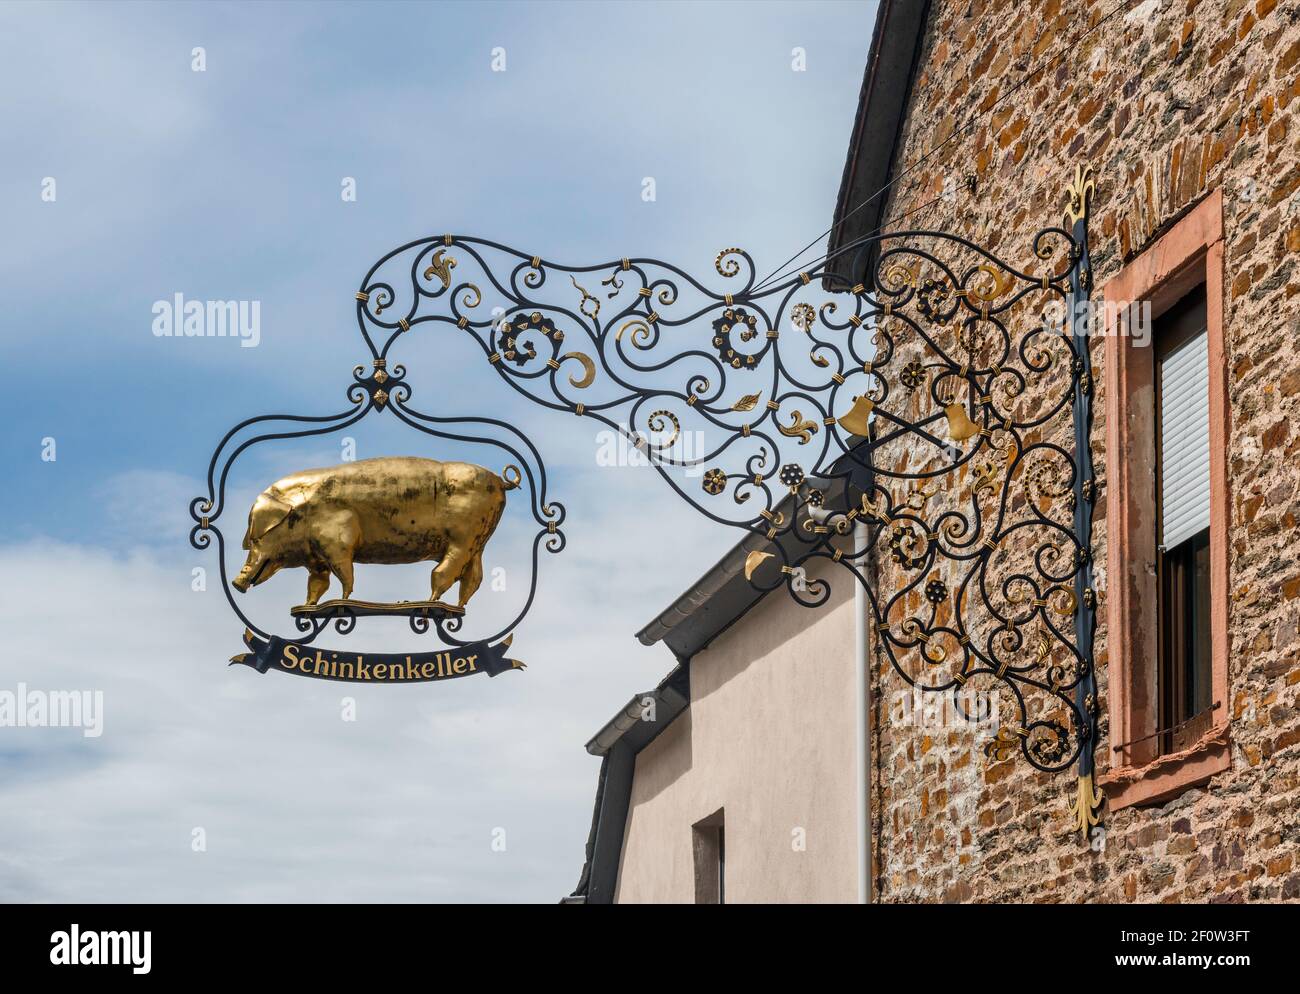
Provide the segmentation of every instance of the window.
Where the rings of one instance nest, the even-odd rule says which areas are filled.
[[[1106,464],[1102,487],[1107,540],[1105,615],[1107,628],[1105,693],[1111,718],[1098,781],[1112,809],[1164,801],[1230,767],[1228,735],[1228,521],[1227,444],[1229,422],[1222,314],[1223,286],[1222,196],[1215,190],[1136,256],[1101,290],[1106,302],[1105,368]],[[1149,308],[1149,318],[1131,308]]]
[[[1154,322],[1155,376],[1158,519],[1157,580],[1159,588],[1158,655],[1159,730],[1156,744],[1161,756],[1183,751],[1208,729],[1212,701],[1209,522],[1211,501],[1209,455],[1208,383],[1205,283],[1201,283]]]
[[[695,904],[725,904],[725,824],[723,808],[692,826],[692,835],[695,878]]]

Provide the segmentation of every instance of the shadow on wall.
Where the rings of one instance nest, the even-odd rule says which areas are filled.
[[[648,744],[636,758],[634,802],[632,806],[633,810],[642,804],[653,800],[661,793],[675,784],[693,768],[692,728],[692,714],[689,706],[659,735]]]

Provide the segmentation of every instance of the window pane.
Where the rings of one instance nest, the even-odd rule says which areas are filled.
[[[1199,714],[1209,708],[1212,703],[1210,607],[1210,576],[1209,533],[1207,528],[1191,540],[1193,561],[1191,589],[1192,643],[1193,650],[1191,663],[1192,671],[1190,683],[1193,690],[1190,702],[1189,716]]]

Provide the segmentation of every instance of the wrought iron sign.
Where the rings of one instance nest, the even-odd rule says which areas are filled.
[[[1021,269],[964,238],[928,230],[883,232],[854,242],[856,283],[835,275],[829,264],[776,281],[759,282],[751,256],[739,248],[723,249],[706,279],[654,259],[627,257],[596,265],[568,266],[477,237],[445,235],[409,242],[377,261],[355,292],[355,316],[370,357],[347,386],[348,407],[333,416],[275,415],[245,420],[224,439],[211,460],[207,494],[191,504],[197,548],[216,540],[226,596],[246,627],[249,665],[354,680],[371,657],[308,648],[326,626],[346,635],[368,615],[403,615],[417,634],[434,630],[447,646],[436,653],[381,660],[383,680],[432,679],[513,668],[502,647],[534,598],[540,549],[562,550],[564,509],[549,498],[541,455],[515,427],[492,418],[434,416],[415,409],[405,369],[391,357],[410,336],[462,336],[509,388],[545,408],[599,423],[628,440],[679,495],[712,520],[754,535],[745,575],[760,590],[782,587],[810,608],[830,598],[827,564],[837,564],[867,590],[876,652],[907,683],[927,693],[960,695],[967,688],[1001,689],[1014,712],[986,748],[994,762],[1018,754],[1039,771],[1079,770],[1073,817],[1084,834],[1098,822],[1101,799],[1092,782],[1098,703],[1093,661],[1095,602],[1090,554],[1095,483],[1090,445],[1092,381],[1088,344],[1090,170],[1078,169],[1069,188],[1066,220],[1039,231],[1027,248],[1033,266]],[[226,482],[232,461],[257,442],[338,431],[373,413],[390,415],[430,436],[497,446],[511,466],[499,474],[477,466],[398,457],[287,476],[256,499],[244,541],[248,562],[228,583],[218,520],[226,508]],[[505,506],[526,501],[537,524],[530,595],[514,623],[471,643],[460,638],[466,604],[481,578],[480,555]],[[292,611],[299,635],[289,640],[258,630],[232,596],[287,565],[309,570],[307,602]],[[382,604],[352,600],[352,562],[414,562],[437,559],[428,600]],[[321,601],[332,576],[342,582],[342,598]],[[441,600],[459,582],[458,604]],[[874,249],[870,280],[861,261]]]

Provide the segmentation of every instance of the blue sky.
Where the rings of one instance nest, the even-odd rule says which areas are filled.
[[[278,409],[316,415],[342,410],[352,366],[364,359],[350,298],[372,262],[407,240],[451,231],[488,237],[576,265],[652,255],[707,277],[720,248],[743,245],[766,273],[829,224],[874,17],[874,3],[0,5],[1,269],[6,306],[0,342],[6,382],[0,558],[7,589],[0,612],[10,647],[0,665],[0,685],[105,690],[105,734],[0,727],[0,898],[120,900],[554,900],[571,888],[580,867],[598,766],[581,745],[631,694],[655,683],[673,664],[664,648],[642,649],[632,636],[736,539],[700,518],[647,469],[597,467],[595,426],[529,406],[431,335],[405,355],[420,408],[431,413],[492,413],[517,423],[538,443],[568,514],[568,550],[543,562],[539,599],[515,643],[530,669],[494,681],[356,690],[358,721],[340,721],[338,686],[224,668],[241,630],[216,589],[191,590],[191,569],[213,563],[187,546],[185,512],[216,441],[238,419]],[[151,306],[174,296],[261,301],[261,343],[154,337]],[[241,461],[231,515],[241,519],[250,494],[289,470],[339,461],[337,437],[270,450]],[[381,416],[354,431],[359,455],[450,453]],[[302,596],[296,575],[266,585],[273,615]],[[499,826],[512,838],[504,854],[487,845]],[[356,179],[356,202],[340,198],[343,177]],[[791,71],[793,48],[806,49],[806,71]],[[45,437],[56,439],[57,461],[40,458]],[[200,825],[210,842],[200,854],[189,843]],[[191,71],[194,47],[205,49],[206,71]],[[506,50],[506,72],[490,69],[496,47]],[[643,178],[655,178],[656,200],[642,200]],[[41,199],[45,178],[55,179],[56,200]]]

